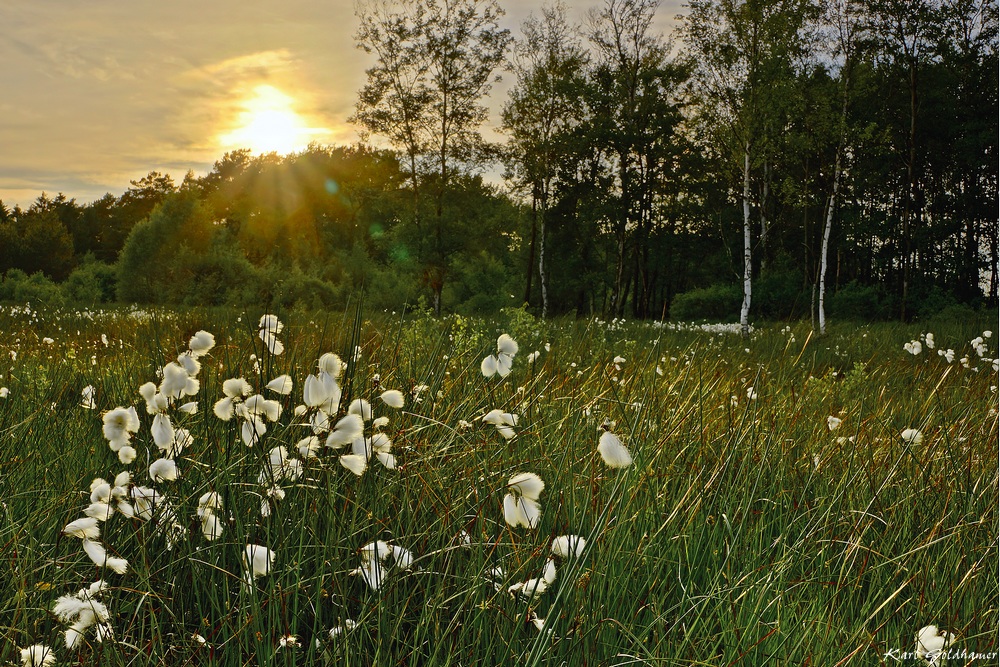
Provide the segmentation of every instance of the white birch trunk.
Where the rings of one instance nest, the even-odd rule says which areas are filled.
[[[835,158],[835,171],[832,191],[830,195],[821,248],[821,261],[819,279],[818,309],[819,331],[820,335],[825,335],[826,331],[825,300],[825,275],[827,270],[829,241],[839,189],[841,174],[841,157],[839,149]]]
[[[741,333],[743,337],[749,337],[749,314],[752,292],[751,276],[752,268],[750,212],[750,146],[749,141],[745,144],[744,157],[744,172],[743,203],[744,223],[743,227],[744,235],[744,265],[743,288],[743,298],[740,317]]]

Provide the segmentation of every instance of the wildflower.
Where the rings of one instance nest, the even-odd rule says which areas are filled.
[[[259,336],[271,354],[277,356],[282,354],[284,350],[283,343],[276,338],[277,334],[281,332],[284,326],[275,315],[266,314],[261,317],[259,324]]]
[[[363,545],[360,551],[362,565],[349,573],[361,577],[372,590],[378,590],[384,581],[385,577],[393,567],[410,570],[415,559],[410,550],[379,540]]]
[[[827,416],[827,424],[828,430],[832,432],[836,430],[840,427],[842,423],[842,419],[832,416]]]
[[[904,350],[917,357],[922,351],[922,343],[918,340],[913,340],[904,344]]]
[[[528,355],[527,360],[527,364],[533,364],[540,356],[540,352],[536,350]]]
[[[85,589],[81,589],[74,595],[64,595],[58,598],[53,607],[53,613],[63,622],[71,624],[65,633],[65,645],[70,651],[79,648],[86,633],[91,627],[95,628],[95,637],[99,643],[114,635],[109,624],[110,613],[106,605],[97,598],[107,589],[103,580],[98,580]]]
[[[355,399],[350,404],[348,408],[348,414],[355,414],[361,416],[363,421],[370,421],[372,418],[372,411],[370,403],[364,399]]]
[[[175,481],[179,476],[179,471],[176,464],[173,460],[166,458],[160,458],[153,462],[149,468],[149,476],[154,481]]]
[[[284,634],[279,640],[279,648],[295,648],[299,646],[299,641],[296,635],[290,634]]]
[[[329,633],[330,639],[335,639],[340,635],[356,628],[358,624],[353,619],[345,619],[343,623],[330,629]]]
[[[542,577],[530,579],[524,582],[518,582],[508,587],[508,592],[515,596],[519,596],[529,601],[540,596],[547,590],[549,583]]]
[[[100,567],[106,567],[119,574],[124,574],[127,570],[128,564],[126,559],[108,556],[105,547],[100,543],[85,537],[82,541],[83,549],[94,564]]]
[[[285,374],[279,376],[267,383],[266,388],[267,388],[281,395],[286,395],[290,394],[293,388],[293,383],[292,379],[289,375]]]
[[[923,435],[918,429],[908,428],[901,431],[901,438],[907,443],[915,445],[920,445],[923,440]]]
[[[138,431],[140,422],[134,407],[125,408],[119,407],[104,413],[102,418],[103,424],[103,433],[112,451],[118,453],[122,463],[128,464],[134,459],[135,451],[129,444],[132,434]]]
[[[398,409],[402,408],[404,405],[404,397],[401,391],[397,390],[387,390],[380,395],[381,400],[389,406]]]
[[[946,350],[938,350],[939,356],[943,356],[948,364],[953,363],[954,361],[955,354],[954,350],[950,348]]]
[[[748,400],[756,400],[758,396],[757,391],[756,393],[755,388],[751,386],[747,389],[746,393]]]
[[[95,387],[92,385],[87,385],[81,392],[81,407],[88,409],[96,409],[97,406],[95,400]]]
[[[921,628],[916,634],[916,657],[923,659],[927,665],[935,666],[939,665],[945,649],[954,642],[954,635],[939,629],[934,624]]]
[[[598,451],[605,463],[612,468],[624,468],[632,465],[633,461],[632,457],[628,449],[624,447],[619,437],[606,429],[600,437]]]
[[[5,398],[9,397],[10,392],[9,388],[4,386],[0,386],[0,398]]]
[[[163,377],[159,389],[160,392],[170,398],[177,399],[186,396],[192,396],[198,393],[200,385],[198,380],[190,374],[187,369],[174,361],[165,365],[162,369]]]
[[[364,424],[362,417],[357,414],[347,414],[336,423],[326,439],[325,446],[332,448],[338,448],[350,444],[357,438],[363,436]]]
[[[245,579],[248,584],[252,584],[256,578],[269,574],[276,558],[276,553],[268,548],[254,544],[246,545],[243,561],[245,572]]]
[[[358,454],[347,454],[339,457],[339,461],[343,467],[349,470],[357,476],[361,476],[366,470],[368,462],[368,457]]]
[[[518,351],[518,345],[508,334],[504,333],[497,340],[497,353],[486,357],[482,360],[480,369],[485,378],[489,378],[498,375],[502,378],[506,377],[511,371],[514,357]]]
[[[614,356],[613,363],[616,369],[616,370],[620,371],[622,366],[626,361],[625,357],[619,356]]]
[[[498,409],[493,409],[481,418],[483,422],[494,425],[498,431],[504,438],[509,440],[514,437],[515,433],[512,427],[516,425],[518,420],[518,415],[514,413],[505,413]]]
[[[200,330],[193,335],[189,342],[189,348],[191,355],[195,358],[203,356],[209,352],[215,346],[215,340],[212,334],[204,330]]]
[[[21,650],[22,667],[48,667],[55,663],[56,658],[53,651],[50,647],[39,644],[35,644]]]
[[[586,539],[577,535],[562,535],[553,539],[551,547],[551,552],[558,557],[566,560],[572,557],[577,557],[581,556],[586,546]]]
[[[935,341],[933,333],[926,333],[924,337],[924,343],[928,349],[935,349]]]
[[[544,488],[544,483],[539,476],[533,473],[518,473],[511,477],[507,485],[509,492],[505,496],[503,502],[504,517],[507,524],[512,527],[522,526],[526,528],[533,529],[537,527],[541,514],[541,510],[538,502],[540,494]]]
[[[43,344],[50,345],[54,343],[54,339],[53,339],[49,337],[45,337],[41,340]]]
[[[222,533],[225,525],[219,520],[216,513],[222,509],[222,500],[220,495],[216,492],[212,491],[202,495],[199,499],[197,514],[201,521],[202,525],[202,532],[206,540],[212,541],[219,537]]]
[[[89,516],[78,519],[71,522],[64,527],[62,531],[65,534],[83,539],[91,539],[95,540],[99,538],[100,532],[98,524],[98,519]]]

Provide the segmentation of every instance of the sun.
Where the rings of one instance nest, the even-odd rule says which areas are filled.
[[[306,148],[310,142],[330,131],[325,129],[309,127],[301,115],[295,111],[293,98],[271,85],[258,85],[252,90],[252,95],[241,102],[242,109],[234,120],[235,130],[219,135],[219,142],[226,148],[249,148],[252,152],[260,154],[272,152],[287,154]]]

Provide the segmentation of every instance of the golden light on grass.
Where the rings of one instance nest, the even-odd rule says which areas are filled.
[[[247,148],[257,154],[272,152],[287,154],[306,148],[310,142],[330,133],[326,128],[310,127],[302,115],[295,110],[295,99],[271,85],[262,84],[254,87],[252,95],[239,104],[242,108],[234,122],[235,128],[218,136],[218,140],[224,149]]]

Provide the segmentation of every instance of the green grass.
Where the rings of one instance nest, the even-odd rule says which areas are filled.
[[[492,319],[287,314],[283,356],[269,356],[255,332],[259,314],[220,311],[80,312],[0,308],[0,384],[11,392],[0,404],[0,662],[20,662],[19,648],[39,642],[56,647],[59,664],[108,665],[561,665],[894,665],[888,650],[912,651],[915,631],[933,623],[958,635],[957,648],[984,653],[997,650],[997,373],[968,346],[985,325],[973,322],[934,326],[937,347],[956,349],[952,365],[930,349],[915,358],[901,348],[922,329],[904,325],[835,326],[820,340],[804,325],[763,327],[745,342],[739,336],[616,322],[537,321],[519,310]],[[114,640],[96,643],[92,630],[79,650],[66,650],[63,624],[50,612],[57,597],[85,588],[102,574],[61,527],[83,514],[93,477],[111,478],[124,469],[102,435],[100,412],[131,404],[142,416],[133,481],[162,490],[174,507],[186,538],[169,551],[157,525],[117,515],[102,525],[101,540],[113,554],[129,559],[127,574],[106,574]],[[293,416],[305,378],[325,351],[350,359],[356,345],[362,352],[344,376],[341,414],[350,400],[398,387],[408,398],[401,412],[373,400],[376,416],[386,415],[400,470],[385,470],[375,459],[360,479],[338,464],[335,452],[324,450],[265,519],[261,515],[260,468],[272,446],[293,446],[311,431]],[[195,444],[178,457],[181,480],[153,485],[147,464],[158,457],[138,388],[181,352],[198,329],[212,331],[218,344],[203,361],[197,415],[171,415],[192,432]],[[211,414],[225,378],[243,376],[257,388],[284,372],[296,380],[281,417],[253,449],[243,445],[236,421],[224,423]],[[524,470],[544,479],[541,523],[535,531],[505,526],[501,505],[507,479]],[[508,585],[540,575],[553,537],[568,533],[588,537],[583,558],[560,564],[556,583],[530,605],[506,593]],[[378,538],[408,548],[418,556],[413,571],[391,571],[378,592],[353,575],[362,546]],[[484,380],[478,365],[504,331],[521,344],[510,377]],[[199,495],[215,489],[224,499],[225,533],[213,543],[203,539],[195,512]],[[596,450],[606,419],[631,451],[636,465],[621,471],[606,468]],[[274,570],[247,586],[240,557],[249,542],[276,550]],[[513,441],[479,418],[493,407],[521,415]],[[99,411],[79,407],[80,389],[94,384]],[[922,444],[905,443],[898,434],[907,427],[921,429]],[[496,565],[506,572],[498,593],[485,574]],[[332,640],[328,631],[348,618],[358,625]],[[836,433],[826,429],[829,414],[844,418]],[[547,619],[544,633],[530,623],[531,614]],[[290,633],[300,646],[280,648],[280,639]],[[971,352],[973,371],[957,361]],[[411,390],[427,384],[416,403]]]

